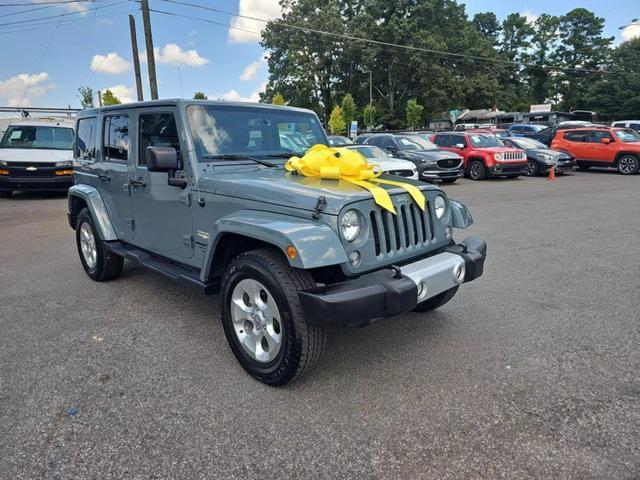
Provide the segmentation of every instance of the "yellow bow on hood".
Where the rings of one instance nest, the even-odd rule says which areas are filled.
[[[317,177],[324,179],[343,180],[361,187],[369,191],[372,195],[376,204],[385,209],[395,214],[395,208],[387,191],[374,183],[394,185],[405,189],[411,196],[419,207],[424,211],[426,203],[424,196],[417,187],[407,183],[377,178],[381,173],[380,167],[367,162],[364,156],[355,150],[344,148],[333,148],[318,144],[309,149],[303,157],[292,156],[284,166],[288,171],[309,177]]]

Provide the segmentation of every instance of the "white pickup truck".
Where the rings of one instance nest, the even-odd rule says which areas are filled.
[[[25,119],[13,120],[6,126],[2,126],[4,131],[0,145],[0,198],[9,198],[14,191],[29,190],[65,190],[73,184],[73,154],[72,149],[75,121],[70,118],[48,118],[32,119]]]

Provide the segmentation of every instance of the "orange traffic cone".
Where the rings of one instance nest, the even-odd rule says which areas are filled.
[[[552,166],[550,169],[549,174],[547,180],[550,181],[554,181],[556,180],[555,167]]]

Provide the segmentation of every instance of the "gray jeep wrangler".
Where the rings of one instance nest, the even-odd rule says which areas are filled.
[[[283,166],[291,155],[301,156],[313,144],[328,144],[324,130],[313,111],[268,105],[186,100],[163,100],[114,106],[82,111],[77,120],[74,153],[74,181],[68,195],[68,221],[75,232],[80,261],[89,278],[101,282],[119,277],[126,258],[176,280],[197,287],[207,294],[220,292],[221,316],[226,338],[237,360],[252,376],[270,385],[282,385],[310,371],[317,364],[325,344],[326,325],[364,326],[373,321],[410,311],[427,312],[451,300],[461,284],[481,276],[487,248],[484,242],[471,236],[457,245],[453,239],[453,228],[467,228],[473,221],[465,206],[448,198],[438,187],[399,177],[387,177],[418,186],[426,197],[427,207],[423,212],[402,187],[383,185],[395,205],[396,215],[377,207],[369,191],[347,183],[291,174]]]

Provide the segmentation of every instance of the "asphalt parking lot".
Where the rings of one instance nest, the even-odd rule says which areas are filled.
[[[0,202],[0,403],[0,479],[197,478],[395,478],[511,478],[638,479],[640,469],[640,178],[601,172],[578,172],[549,182],[542,178],[460,183],[444,187],[449,194],[467,203],[477,221],[470,232],[488,240],[489,254],[483,279],[462,287],[455,299],[434,314],[410,314],[358,330],[331,330],[327,350],[318,369],[304,381],[279,389],[269,388],[246,375],[229,351],[220,322],[218,297],[207,297],[128,263],[121,279],[100,285],[89,280],[78,261],[73,233],[65,221],[66,198],[60,195],[22,194]]]

